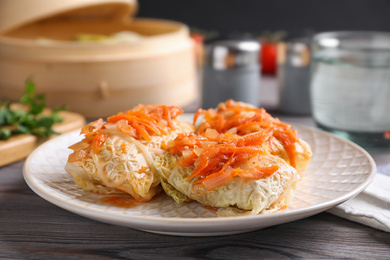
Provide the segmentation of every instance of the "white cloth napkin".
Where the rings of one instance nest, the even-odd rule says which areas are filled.
[[[383,174],[377,173],[372,183],[362,192],[357,196],[327,211],[328,212],[337,216],[372,227],[386,232],[390,232],[390,177]]]

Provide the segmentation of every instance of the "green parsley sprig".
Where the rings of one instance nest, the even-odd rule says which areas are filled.
[[[32,134],[41,137],[47,137],[53,134],[59,134],[52,129],[52,125],[63,121],[63,118],[57,113],[67,108],[63,106],[54,109],[48,114],[44,114],[43,112],[46,106],[45,97],[44,95],[35,94],[35,84],[31,79],[27,79],[25,85],[25,91],[20,100],[21,103],[27,106],[27,110],[17,110],[11,109],[13,103],[6,101],[0,101],[0,140],[8,140],[12,135],[19,134]]]

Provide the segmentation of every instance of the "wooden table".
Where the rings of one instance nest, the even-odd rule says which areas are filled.
[[[23,161],[0,168],[0,259],[224,259],[303,258],[310,259],[327,258],[390,259],[390,234],[334,216],[328,213],[323,213],[304,219],[252,232],[236,235],[216,237],[179,237],[154,234],[117,226],[102,223],[79,216],[62,209],[42,199],[31,190],[24,181],[22,174]],[[390,164],[390,151],[372,153],[378,166]],[[293,123],[313,126],[313,120],[309,117],[290,117],[280,116],[281,119]],[[263,104],[268,105],[275,101],[277,95],[273,91],[268,91]]]
[[[179,237],[154,234],[102,223],[79,216],[62,209],[42,199],[31,190],[24,181],[22,174],[23,161],[0,168],[0,259],[157,259],[219,259],[306,258],[310,259],[329,258],[388,259],[390,255],[390,234],[337,217],[328,213],[323,213],[304,219],[252,232],[236,235],[216,237]],[[373,155],[379,164],[390,163],[390,152]],[[311,125],[311,118],[289,118],[281,119]]]

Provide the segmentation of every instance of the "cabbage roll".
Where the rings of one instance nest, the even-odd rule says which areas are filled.
[[[131,110],[109,117],[105,123],[102,118],[85,126],[81,131],[84,136],[83,140],[69,147],[74,152],[69,155],[65,170],[72,175],[75,182],[78,186],[86,190],[106,194],[122,192],[130,194],[138,201],[149,201],[153,196],[161,191],[160,179],[154,166],[155,157],[160,156],[166,152],[163,148],[181,132],[193,132],[193,126],[176,117],[184,112],[177,106],[148,106],[140,105]]]
[[[239,137],[224,136],[218,140],[211,140],[201,136],[192,134],[180,134],[172,143],[171,149],[161,157],[157,158],[155,164],[161,178],[182,194],[205,205],[217,208],[218,216],[227,216],[269,213],[285,209],[293,195],[300,176],[295,168],[279,157],[271,154],[265,147],[246,146],[247,138]],[[186,197],[177,197],[177,193],[171,192],[171,196],[179,203]]]
[[[220,103],[216,109],[202,110],[201,108],[196,114],[194,120],[197,123],[196,132],[202,135],[208,135],[218,133],[228,133],[243,136],[251,133],[262,132],[268,134],[268,145],[271,153],[283,159],[293,167],[301,174],[306,170],[312,156],[311,148],[304,140],[300,139],[297,132],[289,125],[282,122],[277,118],[274,118],[262,108],[257,108],[251,105],[245,103],[229,100],[224,103]]]
[[[218,208],[218,216],[250,214],[260,214],[278,211],[286,208],[293,195],[301,175],[306,169],[311,157],[310,146],[304,141],[300,139],[296,131],[276,118],[271,117],[264,109],[259,109],[249,105],[230,100],[219,105],[217,109],[199,110],[194,116],[195,133],[183,133],[170,142],[169,152],[155,164],[162,179],[190,199],[196,200],[203,204]],[[181,198],[175,197],[176,193],[171,192],[174,199],[180,203]]]

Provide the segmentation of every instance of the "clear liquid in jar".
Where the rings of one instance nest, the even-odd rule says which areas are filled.
[[[311,84],[311,97],[313,116],[318,126],[326,130],[334,132],[360,144],[365,147],[374,146],[386,146],[390,147],[390,138],[387,138],[390,130],[390,57],[384,57],[382,56],[377,59],[370,53],[360,54],[356,56],[341,52],[326,52],[327,50],[318,53],[313,60]]]

